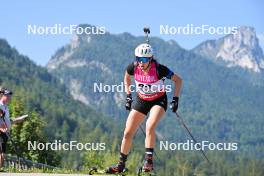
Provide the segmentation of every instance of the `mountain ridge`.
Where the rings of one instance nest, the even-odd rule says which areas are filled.
[[[82,102],[73,100],[69,90],[56,78],[49,73],[46,68],[37,65],[26,56],[20,54],[16,49],[11,47],[6,40],[0,38],[0,82],[1,86],[7,87],[13,91],[15,97],[23,102],[22,106],[26,109],[28,113],[37,112],[45,123],[45,133],[49,137],[48,141],[60,140],[66,142],[68,142],[72,140],[80,142],[96,142],[103,139],[109,141],[113,138],[119,135],[118,127],[121,123],[109,121],[107,115],[102,113],[98,110],[83,104]],[[80,152],[56,151],[58,153],[62,152],[63,156],[61,164],[63,166],[71,168],[76,168],[81,163],[80,158]],[[101,135],[97,135],[99,131]],[[112,147],[109,145],[108,149]]]
[[[258,105],[263,104],[263,96],[262,91],[264,83],[261,74],[249,71],[240,67],[227,68],[225,64],[219,64],[192,51],[186,50],[182,48],[175,42],[170,42],[154,37],[150,37],[150,43],[153,47],[155,52],[154,56],[160,63],[165,65],[180,75],[183,79],[183,87],[180,99],[179,111],[184,114],[186,120],[191,122],[191,128],[195,131],[198,136],[215,141],[228,140],[243,141],[243,146],[244,150],[248,145],[253,150],[252,140],[261,145],[262,137],[257,135],[257,131],[261,129],[260,125],[264,124],[262,118],[263,109]],[[124,109],[125,92],[107,92],[97,93],[93,92],[93,83],[101,83],[107,85],[115,85],[123,81],[123,76],[127,65],[134,61],[134,48],[139,44],[145,41],[144,37],[132,37],[125,33],[131,40],[124,40],[124,34],[114,35],[107,33],[107,35],[95,36],[80,36],[80,42],[78,46],[72,50],[72,55],[59,64],[55,69],[49,69],[49,71],[67,85],[70,90],[75,90],[74,95],[72,96],[81,95],[85,97],[89,105],[101,110],[104,113],[116,118],[117,120],[124,119],[127,115]],[[158,133],[170,140],[175,140],[175,136],[178,136],[178,140],[183,140],[184,134],[178,127],[175,127],[175,119],[169,109],[164,119],[158,128]],[[60,49],[52,58],[52,62],[56,62],[56,58],[64,54]],[[248,117],[255,123],[248,124]],[[169,102],[172,97],[172,93],[168,93]],[[78,89],[75,88],[76,84],[72,83],[78,83]],[[248,128],[247,132],[243,131],[244,128]],[[254,134],[259,137],[253,139]],[[82,101],[80,97],[74,97]],[[70,43],[68,45],[68,49],[70,49]],[[169,80],[165,83],[171,83]],[[75,63],[74,67],[71,66]]]
[[[208,40],[200,44],[191,50],[196,53],[213,60],[217,62],[222,61],[228,67],[233,67],[238,66],[245,69],[255,72],[263,72],[264,66],[264,57],[262,49],[259,44],[259,42],[254,28],[246,26],[241,26],[236,34],[230,34],[223,37],[219,39],[212,40]]]

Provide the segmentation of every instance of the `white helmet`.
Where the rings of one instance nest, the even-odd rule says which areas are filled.
[[[152,57],[153,55],[153,50],[151,46],[152,45],[146,44],[148,43],[145,43],[138,45],[135,50],[135,56],[138,57]]]

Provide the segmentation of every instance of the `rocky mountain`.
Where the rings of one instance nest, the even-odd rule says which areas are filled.
[[[72,96],[76,99],[88,105],[99,107],[106,113],[115,117],[124,115],[125,113],[123,110],[124,93],[112,88],[113,85],[122,85],[124,73],[125,73],[125,67],[134,60],[133,52],[135,46],[145,39],[142,37],[135,37],[127,33],[116,35],[112,35],[109,33],[102,35],[79,35],[75,34],[72,38],[71,43],[66,45],[56,52],[47,65],[48,70],[59,78],[64,83],[68,86]],[[177,50],[180,47],[174,42],[165,42],[159,39],[154,39],[153,41],[162,42],[168,46],[167,49]],[[108,89],[109,85],[111,88],[110,92],[105,91],[101,92],[97,89],[100,85],[104,89]]]
[[[227,67],[231,67],[238,66],[251,71],[255,72],[259,72],[263,71],[264,67],[264,56],[257,37],[254,28],[244,26],[239,28],[235,34],[231,34],[217,40],[210,40],[202,43],[193,49],[194,52],[203,56],[211,59],[217,61],[223,61]]]
[[[264,104],[263,84],[263,80],[259,79],[259,72],[254,72],[248,71],[241,67],[233,67],[231,69],[222,64],[218,64],[217,59],[209,59],[196,52],[183,49],[174,41],[166,41],[152,36],[149,41],[154,48],[155,54],[155,58],[161,63],[166,65],[181,76],[185,80],[180,99],[180,106],[179,111],[184,115],[190,126],[197,136],[201,139],[206,139],[214,141],[241,141],[241,148],[253,153],[257,151],[254,145],[262,146],[263,136],[258,135],[264,124],[263,116],[264,110],[260,105]],[[128,33],[114,34],[107,33],[103,35],[75,35],[71,43],[64,46],[56,52],[47,65],[48,70],[66,85],[74,98],[85,103],[106,114],[121,120],[125,119],[126,115],[124,108],[125,93],[116,89],[115,85],[119,85],[123,80],[124,73],[128,64],[134,61],[133,51],[136,46],[144,41],[144,37],[135,37]],[[168,110],[164,119],[158,127],[159,136],[164,139],[175,140],[182,140],[186,139],[183,130],[179,128],[177,121],[172,113]],[[202,51],[205,53],[210,53],[211,56],[217,56],[225,38],[219,40],[209,42],[211,48],[210,52]],[[105,86],[103,92],[94,91],[94,87],[95,83]],[[249,45],[246,39],[241,39],[245,44],[240,46]],[[252,54],[261,51],[251,48]],[[169,101],[171,100],[172,94],[168,93]],[[170,81],[166,81],[165,84],[170,84]],[[234,57],[239,58],[235,53]],[[259,66],[255,68],[261,70]]]

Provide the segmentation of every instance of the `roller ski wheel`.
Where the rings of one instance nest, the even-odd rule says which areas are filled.
[[[113,175],[120,176],[124,176],[128,175],[128,169],[126,168],[124,168],[122,172],[118,173],[112,173],[114,174],[109,173],[108,174],[106,169],[104,170],[97,169],[96,167],[92,167],[91,169],[90,167],[88,174],[91,175]]]

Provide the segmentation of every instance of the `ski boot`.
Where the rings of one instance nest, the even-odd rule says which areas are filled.
[[[142,168],[141,166],[138,170],[138,176],[153,176],[157,175],[155,174],[153,165],[152,158],[145,158],[145,160]]]
[[[107,168],[105,172],[108,174],[119,174],[124,175],[127,171],[127,170],[124,165],[123,165],[119,163],[117,164],[112,166],[108,168]]]

